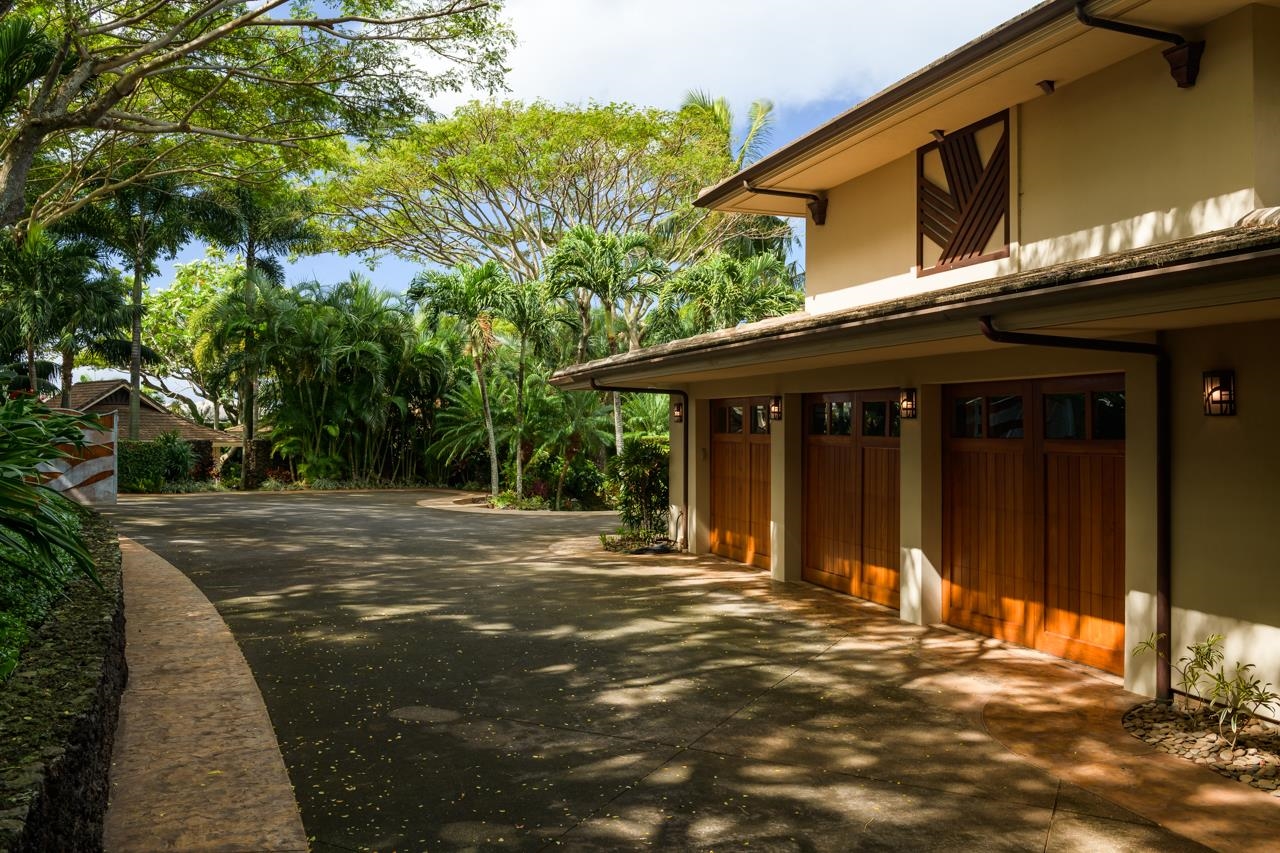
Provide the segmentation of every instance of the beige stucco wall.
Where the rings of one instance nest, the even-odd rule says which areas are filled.
[[[1169,346],[1173,361],[1173,547],[1172,598],[1174,606],[1172,636],[1175,652],[1213,632],[1225,634],[1227,660],[1257,664],[1260,677],[1280,686],[1280,429],[1280,395],[1277,391],[1280,374],[1280,322],[1270,321],[1169,333]],[[1236,371],[1239,405],[1236,417],[1205,417],[1200,401],[1203,371],[1229,367]]]
[[[1203,32],[1207,47],[1198,84],[1189,90],[1174,86],[1159,46],[1011,109],[1011,167],[1010,258],[921,277],[916,272],[916,156],[914,152],[830,191],[827,225],[806,225],[807,311],[819,313],[942,289],[985,278],[1177,239],[1229,227],[1255,207],[1280,204],[1280,50],[1280,8],[1249,6],[1210,24]]]
[[[1173,85],[1157,47],[1060,89],[1054,95],[1030,101],[1021,109],[1021,267],[1026,269],[1148,245],[1228,227],[1257,205],[1254,161],[1257,141],[1254,133],[1255,9],[1250,7],[1212,23],[1205,31],[1206,52],[1196,87],[1182,90]]]

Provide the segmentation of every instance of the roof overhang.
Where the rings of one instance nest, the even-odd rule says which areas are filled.
[[[1007,108],[1046,95],[1039,83],[1052,80],[1058,88],[1139,53],[1161,46],[1157,41],[1085,25],[1076,18],[1076,0],[1047,0],[788,144],[700,195],[696,205],[731,212],[793,216],[806,215],[805,199],[753,193],[752,188],[820,194],[897,159],[930,142],[934,130],[952,131]],[[1206,24],[1249,4],[1245,0],[1089,0],[1088,13],[1194,37]],[[1213,62],[1211,46],[1206,61]]]
[[[1238,228],[1154,247],[1022,273],[899,300],[819,315],[795,315],[685,339],[566,368],[554,374],[550,383],[569,391],[614,385],[665,390],[711,379],[779,373],[795,368],[906,358],[972,348],[980,337],[978,319],[997,314],[1008,329],[1054,329],[1079,336],[1110,338],[1178,327],[1280,316],[1280,226],[1255,226]]]

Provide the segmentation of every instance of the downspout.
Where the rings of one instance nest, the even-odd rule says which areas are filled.
[[[689,473],[689,428],[690,414],[688,393],[680,389],[651,388],[608,385],[600,384],[594,377],[590,381],[591,390],[605,392],[644,393],[655,393],[681,396],[682,400],[683,416],[681,420],[683,441],[682,490],[682,502],[680,512],[680,519],[677,525],[677,544],[681,550],[688,550],[688,495]],[[683,529],[683,540],[679,535]]]
[[[983,336],[996,343],[1126,353],[1151,356],[1156,359],[1157,376],[1156,475],[1157,504],[1156,521],[1156,583],[1157,681],[1156,688],[1157,698],[1166,701],[1172,698],[1171,659],[1171,477],[1172,458],[1171,437],[1171,376],[1170,359],[1163,345],[1163,335],[1159,335],[1156,344],[1004,331],[994,328],[990,315],[978,320]]]
[[[1170,67],[1171,74],[1179,88],[1192,88],[1196,83],[1205,46],[1204,41],[1189,41],[1179,34],[1112,19],[1097,18],[1086,12],[1087,0],[1081,0],[1075,5],[1076,19],[1086,26],[1168,43],[1173,46],[1164,50],[1163,54]]]

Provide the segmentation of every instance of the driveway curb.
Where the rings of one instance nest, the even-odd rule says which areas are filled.
[[[131,678],[123,697],[110,777],[111,795],[106,820],[104,849],[110,853],[235,850],[292,853],[309,847],[285,765],[262,696],[233,636],[213,605],[181,572],[153,552],[121,536],[126,619],[126,654]]]

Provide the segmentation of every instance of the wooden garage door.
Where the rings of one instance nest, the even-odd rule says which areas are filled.
[[[711,470],[711,549],[713,553],[765,569],[770,569],[771,510],[770,503],[770,425],[767,400],[757,397],[712,401]]]
[[[802,574],[805,580],[896,608],[899,604],[899,423],[897,393],[883,391],[808,395],[804,399],[804,558]]]
[[[943,400],[950,421],[944,463],[944,619],[949,623],[1119,673],[1124,652],[1124,390],[1120,375],[948,387]]]

